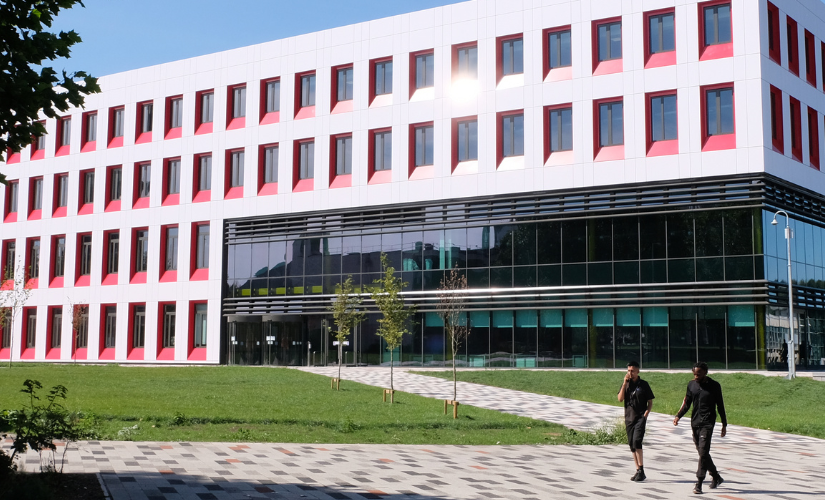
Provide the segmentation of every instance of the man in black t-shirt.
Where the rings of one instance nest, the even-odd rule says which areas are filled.
[[[647,418],[652,408],[654,395],[648,383],[639,377],[640,367],[639,362],[631,361],[627,366],[628,370],[618,394],[618,400],[624,402],[625,414],[625,420],[629,446],[632,453],[637,470],[635,475],[631,477],[631,481],[644,481],[646,478],[643,465],[642,441],[644,436]]]
[[[710,455],[710,449],[713,430],[717,417],[717,410],[722,423],[720,437],[725,437],[727,422],[721,387],[719,383],[707,376],[708,368],[707,363],[699,362],[694,365],[693,371],[694,379],[688,383],[686,395],[681,408],[673,422],[675,427],[692,405],[693,409],[691,419],[692,435],[699,457],[698,469],[696,474],[697,478],[693,493],[702,495],[702,484],[708,472],[713,477],[710,488],[714,489],[723,483],[723,479],[719,473]]]

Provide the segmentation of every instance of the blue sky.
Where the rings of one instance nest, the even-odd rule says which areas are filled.
[[[84,0],[85,6],[62,12],[55,21],[53,30],[76,30],[84,40],[73,49],[71,61],[58,60],[49,64],[56,70],[76,71],[81,69],[99,76],[225,50],[349,24],[455,3],[456,0],[142,0]]]

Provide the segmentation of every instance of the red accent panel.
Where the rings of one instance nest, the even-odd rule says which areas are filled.
[[[674,42],[674,50],[655,54],[651,54],[650,47],[650,26],[649,17],[669,13],[675,13],[675,8],[668,8],[646,12],[644,14],[643,26],[644,32],[644,38],[643,43],[644,45],[645,69],[667,66],[676,64],[676,48]],[[676,37],[674,32],[674,39]]]
[[[392,170],[385,170],[383,171],[374,172],[374,173],[371,177],[368,182],[369,185],[373,185],[386,183],[390,183],[392,180]]]
[[[96,141],[88,141],[81,147],[81,152],[88,152],[95,151],[96,149]]]
[[[72,359],[81,360],[86,360],[88,357],[88,353],[87,355],[88,348],[75,348],[72,357]],[[73,338],[73,346],[77,345],[77,336],[75,331]]]
[[[820,166],[819,137],[819,122],[818,113],[815,109],[808,107],[809,146],[809,157],[811,166],[819,170]]]
[[[179,199],[180,195],[176,193],[177,194],[171,194],[167,195],[162,203],[162,206],[171,206],[178,205],[179,203]]]
[[[204,347],[194,348],[195,316],[195,306],[198,304],[206,304],[207,301],[200,300],[202,301],[191,301],[188,307],[189,323],[188,321],[187,350],[187,360],[192,361],[206,361],[206,348]]]
[[[86,139],[88,135],[88,117],[91,115],[97,115],[96,111],[92,112],[86,112],[82,114],[81,131],[81,152],[85,152],[94,151],[96,148],[96,141],[87,141]]]
[[[261,120],[259,125],[264,125],[268,124],[279,123],[280,121],[280,112],[271,112],[265,114]]]
[[[57,207],[52,215],[53,218],[57,218],[64,217],[67,215],[67,207]]]
[[[124,137],[121,136],[113,138],[110,142],[109,141],[108,148],[113,148],[122,147],[123,145],[123,138]]]
[[[133,209],[139,209],[148,208],[149,206],[150,198],[148,197],[141,197],[143,198],[138,198],[135,202],[133,206]]]
[[[116,110],[125,108],[122,106],[117,106],[115,107],[110,107],[108,113],[108,120],[107,143],[107,148],[114,148],[123,146],[123,136],[114,137],[114,115]]]
[[[197,269],[193,271],[191,278],[190,276],[190,281],[206,281],[209,277],[208,268],[204,269]]]
[[[75,283],[75,286],[78,287],[89,286],[90,284],[90,276],[88,275],[84,275],[78,277]]]
[[[37,150],[32,153],[30,159],[31,160],[37,160],[45,158],[45,150],[40,149],[42,150]]]
[[[55,157],[65,156],[66,155],[70,154],[70,146],[61,146],[56,150]]]
[[[600,62],[598,58],[598,49],[599,45],[598,34],[598,27],[601,25],[621,21],[621,16],[609,18],[592,21],[591,32],[591,47],[592,57],[593,75],[602,75],[614,73],[619,73],[623,71],[622,59],[616,59]],[[625,47],[622,39],[622,56],[624,56]],[[622,26],[622,36],[624,39],[624,26]]]
[[[314,179],[305,179],[297,181],[293,189],[293,193],[301,192],[310,191],[314,190]]]
[[[649,157],[672,155],[678,154],[679,150],[678,143],[678,139],[674,140],[659,141],[652,143],[648,146],[647,155]]]
[[[351,173],[346,175],[337,175],[330,184],[330,188],[335,188],[352,187],[352,177]]]
[[[807,30],[804,31],[806,67],[806,79],[808,83],[815,87],[817,86],[815,48],[815,42],[814,35]]]
[[[796,75],[799,76],[799,52],[798,41],[797,22],[787,15],[787,27],[788,49],[788,62],[789,70]]]
[[[337,114],[341,113],[350,112],[353,110],[353,100],[345,100],[347,101],[338,102],[331,111],[331,114]]]
[[[229,188],[224,197],[225,200],[243,198],[243,186],[237,186],[239,187]]]
[[[193,198],[193,203],[207,202],[211,200],[211,190],[205,190],[201,191],[198,191],[196,195]]]
[[[145,360],[144,348],[132,348],[128,350],[127,360]],[[132,321],[130,318],[130,322]],[[130,330],[131,332],[131,325]]]
[[[802,162],[802,148],[801,125],[801,106],[799,101],[793,97],[789,97],[789,104],[791,112],[791,124],[792,130],[791,153],[793,158],[798,161]]]
[[[64,277],[56,277],[51,280],[51,281],[48,286],[50,288],[62,288],[64,285]]]
[[[11,349],[7,348],[3,348],[1,349],[0,350],[0,359],[4,360],[8,360],[10,358],[11,354]]]
[[[121,207],[121,200],[113,200],[108,203],[104,211],[107,212],[113,212],[120,211]]]
[[[35,348],[26,348],[29,335],[36,335],[36,332],[28,332],[29,317],[32,313],[36,314],[36,307],[23,307],[21,335],[21,346],[20,348],[21,352],[20,359],[35,359]]]
[[[229,123],[227,125],[226,130],[231,130],[245,128],[245,117],[240,117],[232,119],[231,119]]]
[[[146,283],[146,271],[138,272],[136,270],[136,259],[137,255],[136,253],[137,247],[136,232],[143,230],[149,231],[147,227],[135,227],[137,228],[132,228],[130,250],[130,284],[135,284]],[[122,246],[121,251],[122,253]]]
[[[139,134],[136,139],[135,144],[139,144],[148,143],[152,141],[152,132],[148,132],[140,134]]]
[[[383,94],[380,96],[375,96],[375,67],[376,63],[379,63],[393,60],[392,56],[369,60],[369,79],[368,83],[369,89],[369,106],[376,105],[380,105],[391,104],[392,100],[392,94]],[[387,98],[389,98],[389,102],[386,102]]]
[[[21,161],[21,155],[19,152],[15,153],[12,152],[10,148],[7,148],[6,158],[6,165],[18,163]]]
[[[269,195],[273,195],[278,193],[278,183],[268,183],[262,185],[258,192],[259,196]]]
[[[593,141],[594,161],[607,161],[624,159],[624,145],[601,147],[599,146],[600,132],[599,105],[603,103],[618,102],[624,102],[622,97],[607,98],[593,101]]]
[[[164,348],[159,351],[156,359],[159,360],[173,361],[175,358],[175,348]],[[159,337],[162,339],[162,329]]]
[[[678,154],[679,150],[678,135],[678,103],[677,106],[677,139],[673,140],[660,141],[654,142],[652,139],[652,111],[650,105],[651,99],[663,96],[676,96],[676,90],[657,92],[646,94],[645,99],[646,146],[647,156],[649,157],[671,155]]]
[[[412,98],[416,90],[416,63],[415,65],[416,56],[420,55],[429,54],[435,54],[433,49],[420,50],[422,51],[412,52],[409,55],[409,98]]]
[[[704,8],[709,6],[732,3],[729,0],[714,0],[706,2],[697,3],[699,31],[698,37],[700,61],[729,57],[733,57],[733,43],[721,44],[706,46],[704,42],[705,37],[704,28]],[[731,19],[733,16],[733,12],[731,12]]]
[[[182,135],[182,127],[174,127],[176,128],[172,128],[166,133],[165,138],[167,140],[171,139],[180,138]]]
[[[375,129],[368,131],[368,147],[367,151],[368,161],[368,184],[377,184],[391,182],[391,169],[389,170],[375,171],[375,158],[374,154],[375,150],[375,137],[376,133],[391,132],[391,127],[386,127],[388,128]]]
[[[17,212],[7,214],[4,220],[4,223],[9,223],[16,222],[17,220]]]
[[[620,160],[624,159],[624,145],[614,146],[604,147],[600,148],[594,159],[594,162]]]
[[[130,281],[130,284],[145,284],[147,281],[147,273],[145,272],[136,272]]]
[[[702,152],[730,149],[736,149],[736,125],[735,96],[736,94],[733,82],[706,86],[700,88],[701,109]],[[706,101],[706,94],[708,90],[713,90],[720,88],[730,88],[734,89],[733,97],[734,125],[734,132],[730,134],[712,136],[708,138],[707,131],[707,119],[706,112],[707,108]],[[724,2],[715,2],[718,3],[726,3]]]
[[[769,93],[769,113],[771,113],[770,104],[770,99],[772,99],[774,104],[773,116],[769,116],[772,124],[775,124],[775,130],[771,129],[773,150],[781,154],[784,154],[784,144],[783,103],[782,92],[774,86],[770,86]]]
[[[778,8],[768,1],[767,6],[767,11],[770,13],[768,30],[769,28],[770,34],[774,42],[772,49],[769,45],[769,58],[781,66],[781,46],[780,37],[779,14]]]
[[[315,117],[315,106],[306,106],[308,107],[303,107],[299,109],[295,116],[295,120],[302,119],[311,118]]]
[[[103,277],[102,285],[110,286],[111,285],[117,285],[117,281],[118,275],[116,274],[106,274],[104,278]]]
[[[37,278],[31,278],[26,281],[25,287],[31,289],[35,289],[39,288],[39,279]]]
[[[5,280],[0,287],[0,291],[4,291],[13,290],[14,286],[14,281],[10,279],[9,280]]]
[[[203,94],[213,93],[213,121],[214,119],[214,89],[207,90],[196,92],[195,102],[194,106],[195,112],[195,118],[194,122],[195,130],[194,132],[196,136],[213,132],[213,122],[203,123],[201,122],[202,118],[202,108],[201,103]]]
[[[28,220],[40,220],[42,215],[42,210],[38,209],[39,210],[32,210],[29,215],[27,219]]]
[[[408,130],[408,178],[411,180],[416,180],[433,177],[434,172],[432,167],[426,166],[416,168],[415,163],[415,129],[419,127],[428,126],[434,126],[434,137],[436,136],[435,131],[434,122],[428,122],[410,124]],[[415,172],[420,170],[420,172]]]
[[[207,122],[209,123],[204,123],[198,126],[198,127],[195,132],[195,135],[199,135],[208,134],[213,132],[213,122]]]

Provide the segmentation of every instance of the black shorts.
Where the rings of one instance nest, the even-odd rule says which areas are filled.
[[[626,421],[626,428],[629,446],[631,451],[641,450],[646,427],[646,417],[638,417],[631,421]]]

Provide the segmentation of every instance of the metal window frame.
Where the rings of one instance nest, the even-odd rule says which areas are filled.
[[[86,114],[86,136],[85,138],[86,142],[96,142],[97,122],[97,112],[93,113]]]
[[[264,183],[278,183],[279,153],[279,145],[274,146],[269,146],[264,148]]]
[[[280,111],[280,79],[279,79],[266,82],[265,90],[266,94],[265,112],[267,113]]]
[[[232,119],[246,117],[246,85],[241,86],[232,87]]]
[[[148,230],[137,230],[135,233],[135,243],[136,247],[135,256],[135,272],[146,272],[148,267],[148,238],[149,240]]]
[[[617,60],[622,58],[621,54],[617,57],[613,55],[610,40],[610,30],[614,25],[618,25],[620,30],[620,37],[623,38],[622,21],[614,21],[597,25],[597,42],[598,42],[596,50],[598,59],[599,62],[613,60]],[[607,28],[607,33],[608,41],[606,45],[607,49],[607,53],[605,57],[602,57],[601,51],[600,28],[604,27]]]
[[[176,324],[176,304],[163,304],[163,323],[162,348],[175,348]]]
[[[105,323],[104,328],[104,348],[116,348],[117,318],[117,306],[106,306],[104,312]]]
[[[374,91],[376,95],[383,95],[392,94],[392,79],[387,80],[386,75],[386,68],[388,64],[392,68],[393,60],[376,61],[374,70],[375,74]],[[379,91],[379,80],[381,84]],[[390,85],[386,85],[388,81]],[[390,90],[386,90],[388,86]]]
[[[194,336],[193,343],[193,347],[199,348],[207,346],[208,311],[208,305],[205,303],[196,303],[194,306],[194,325],[193,332]],[[202,312],[198,310],[202,308]]]
[[[209,252],[210,224],[200,224],[196,226],[196,258],[195,269],[205,269],[209,267]],[[202,232],[202,228],[206,228],[206,232]]]
[[[198,175],[199,173],[198,182],[199,191],[207,191],[211,190],[212,166],[212,155],[200,155],[198,162]]]
[[[568,67],[572,67],[572,38],[570,43],[571,47],[571,52],[570,56],[571,64],[566,65],[562,64],[555,66],[551,65],[552,57],[552,50],[551,39],[556,37],[558,49],[556,55],[560,63],[562,60],[562,48],[561,35],[566,34],[572,36],[571,29],[565,29],[558,31],[552,31],[548,33],[548,38],[547,42],[548,46],[548,57],[547,64],[549,69]]]
[[[56,307],[51,309],[51,339],[50,348],[54,349],[56,348],[60,348],[62,343],[62,322],[63,316],[62,307]]]
[[[470,144],[471,146],[469,127],[471,123],[475,123],[478,127],[478,122],[477,118],[472,120],[465,120],[457,122],[457,141],[460,145],[462,141],[462,129],[466,135],[463,142],[468,155],[468,158],[462,158],[460,154],[461,149],[457,147],[458,162],[469,161],[474,161],[478,160],[478,143],[477,140],[474,155],[469,152],[471,151]]]
[[[505,40],[501,42],[502,44],[502,72],[503,76],[507,76],[515,74],[523,74],[523,37],[521,38],[514,38]],[[515,72],[515,42],[519,41],[522,43],[522,72]],[[505,65],[505,51],[509,52],[511,67],[508,69]]]
[[[53,269],[53,277],[63,277],[65,274],[65,256],[66,252],[65,241],[65,236],[55,237],[55,255]]]
[[[110,232],[107,237],[107,274],[117,274],[119,267],[119,232]]]
[[[352,175],[352,135],[344,135],[335,138],[336,175]],[[348,162],[350,166],[346,166]]]
[[[57,192],[57,207],[59,208],[68,206],[68,185],[69,183],[68,174],[61,174],[57,176],[58,187]]]
[[[182,127],[183,98],[175,98],[170,100],[170,128],[178,128]]]
[[[65,117],[61,119],[61,128],[60,145],[61,147],[70,145],[71,137],[71,117]]]
[[[336,73],[337,91],[337,102],[343,101],[352,100],[354,91],[354,70],[352,66],[342,68],[338,68]],[[350,92],[347,96],[347,81],[351,82],[349,88]]]
[[[118,137],[124,137],[124,108],[120,107],[113,110],[113,128],[112,132],[113,138]]]
[[[110,182],[110,201],[116,201],[121,200],[122,196],[122,167],[121,167],[111,169]]]
[[[164,268],[167,271],[174,271],[178,270],[179,233],[179,229],[178,226],[168,226],[165,228],[164,239],[165,239]],[[175,234],[171,234],[173,230]]]
[[[172,159],[167,161],[167,194],[180,194],[180,179],[181,161],[178,159]]]
[[[135,305],[133,308],[133,327],[132,332],[133,348],[143,348],[145,344],[146,309],[144,305]]]
[[[427,159],[426,156],[427,144],[426,140],[427,130],[429,129],[433,130],[433,153],[434,151],[434,144],[435,140],[434,125],[426,125],[422,126],[414,127],[415,141],[414,163],[415,167],[434,165],[435,154],[433,154],[433,163],[426,163]],[[421,133],[421,146],[419,149],[419,140],[418,142],[419,133]]]
[[[373,153],[374,156],[373,161],[373,167],[375,171],[384,171],[391,170],[392,166],[392,162],[390,159],[390,165],[384,165],[384,150],[386,137],[389,136],[390,150],[390,154],[392,154],[392,130],[386,130],[384,131],[374,132],[373,139],[374,144]],[[380,147],[380,155],[378,150]]]
[[[200,122],[201,124],[205,123],[209,123],[213,122],[214,118],[214,92],[208,92],[200,95],[200,110],[201,108]]]
[[[145,133],[152,132],[153,128],[153,102],[141,104],[141,133]]]
[[[88,234],[80,235],[80,267],[79,272],[80,276],[86,276],[91,275],[92,265],[92,235]]]
[[[230,175],[230,187],[242,187],[244,184],[245,150],[237,150],[230,153],[231,164],[230,165],[231,170]]]

